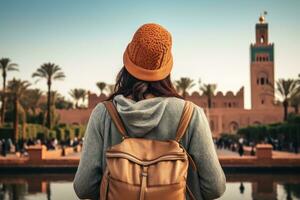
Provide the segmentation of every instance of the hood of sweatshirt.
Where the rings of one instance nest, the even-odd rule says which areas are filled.
[[[143,100],[137,102],[131,99],[126,98],[122,95],[118,95],[114,98],[114,102],[116,103],[119,114],[128,132],[133,135],[139,137],[143,137],[148,133],[154,128],[158,126],[161,120],[164,113],[169,100],[169,98],[163,97],[156,97]]]

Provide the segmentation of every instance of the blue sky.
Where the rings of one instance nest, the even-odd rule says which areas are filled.
[[[241,86],[245,86],[245,105],[249,108],[250,102],[249,44],[255,40],[254,28],[259,16],[264,10],[268,11],[267,20],[269,24],[269,41],[275,43],[275,78],[295,78],[299,72],[300,62],[300,21],[300,0],[294,0],[246,0],[228,0],[192,1],[175,0],[171,1],[129,1],[53,0],[49,1],[33,0],[0,0],[0,57],[9,57],[14,62],[19,64],[20,72],[13,72],[8,75],[9,79],[13,77],[29,80],[33,83],[32,88],[37,87],[46,90],[45,82],[34,83],[30,75],[44,62],[53,62],[61,66],[67,77],[63,82],[56,81],[53,85],[53,89],[68,97],[69,90],[75,88],[84,88],[98,93],[95,83],[100,80],[109,83],[114,83],[116,73],[121,69],[123,51],[138,27],[145,23],[152,22],[159,23],[165,27],[172,33],[173,39],[174,68],[172,74],[173,80],[185,76],[193,78],[197,83],[200,77],[203,83],[217,83],[218,89],[224,92],[231,90],[236,93]],[[198,90],[197,86],[192,90]]]

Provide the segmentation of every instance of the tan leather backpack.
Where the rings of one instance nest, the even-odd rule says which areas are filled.
[[[162,141],[139,138],[129,138],[123,123],[114,105],[111,101],[106,101],[104,104],[123,139],[121,143],[108,148],[106,152],[106,160],[107,164],[105,172],[103,176],[100,188],[100,200],[154,200],[158,199],[167,200],[186,200],[186,191],[190,195],[191,199],[195,199],[186,183],[189,163],[196,170],[194,162],[179,142],[182,137],[185,133],[193,112],[193,106],[191,102],[186,101],[180,121],[178,126],[175,140]]]

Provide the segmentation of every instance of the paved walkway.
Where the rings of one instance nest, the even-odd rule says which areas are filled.
[[[282,157],[297,158],[299,158],[300,160],[300,153],[297,154],[288,152],[278,151],[273,151],[273,158]]]
[[[236,152],[231,151],[226,149],[216,149],[218,157],[219,156],[223,156],[226,157],[224,156],[229,157],[234,157],[232,156],[236,157],[239,157],[239,154]]]

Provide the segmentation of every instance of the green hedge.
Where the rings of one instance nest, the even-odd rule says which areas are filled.
[[[41,137],[40,135],[43,134],[47,133],[47,128],[39,124],[26,124],[26,132],[25,134],[26,138],[35,138],[39,135]],[[21,137],[22,135],[23,129],[19,132],[20,134]]]
[[[240,136],[236,134],[226,133],[221,133],[221,137],[224,139],[230,139],[234,142],[237,142]]]
[[[240,128],[237,133],[239,135],[244,136],[247,140],[256,142],[260,142],[264,140],[265,138],[269,138],[278,139],[286,143],[294,142],[298,142],[299,145],[300,143],[300,117],[298,116],[289,116],[287,122],[270,124],[268,125],[263,125],[251,126],[244,128]]]
[[[0,128],[0,140],[2,139],[6,139],[11,138],[11,139],[13,138],[14,130],[13,128],[7,127],[2,127],[4,128]]]
[[[55,136],[57,139],[61,139],[64,140],[69,138],[72,139],[75,137],[77,137],[82,138],[84,135],[86,127],[85,125],[60,125],[56,127],[55,128]]]
[[[25,127],[25,137],[28,138],[32,138],[47,139],[56,138],[59,140],[64,140],[69,138],[73,140],[75,136],[76,137],[82,138],[84,135],[86,127],[85,125],[64,125],[66,124],[56,126],[53,130],[48,130],[46,127],[39,124],[26,124]],[[14,130],[11,123],[7,123],[4,127],[0,128],[0,139],[5,138],[13,138],[14,134]],[[23,127],[20,123],[18,127],[19,129],[19,137],[20,139],[23,135]]]

